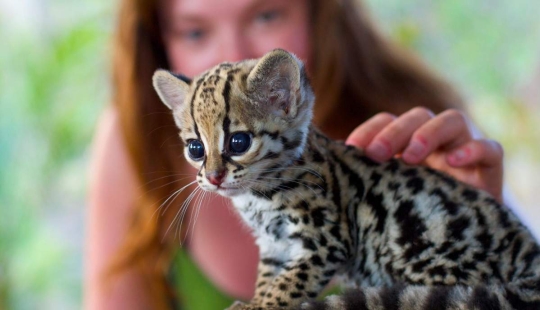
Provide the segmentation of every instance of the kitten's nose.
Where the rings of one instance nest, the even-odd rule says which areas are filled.
[[[222,170],[220,171],[216,171],[208,173],[206,175],[207,178],[210,183],[216,186],[218,186],[222,184],[224,180],[226,174],[226,170]]]

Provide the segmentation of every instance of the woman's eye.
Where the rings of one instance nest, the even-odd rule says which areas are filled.
[[[195,29],[185,30],[181,32],[182,38],[186,40],[193,41],[198,41],[203,39],[206,33],[205,32],[203,29],[199,29],[197,28]]]
[[[188,143],[188,153],[191,159],[195,160],[196,161],[200,160],[204,157],[205,153],[204,150],[204,146],[201,141],[197,140],[190,140]]]
[[[234,133],[231,137],[229,147],[230,152],[236,155],[242,154],[248,150],[251,144],[251,137],[248,133],[242,132],[238,132],[240,133]]]
[[[280,15],[280,11],[278,10],[267,10],[269,11],[264,11],[258,14],[257,14],[255,19],[257,22],[268,23],[273,21],[277,19]]]

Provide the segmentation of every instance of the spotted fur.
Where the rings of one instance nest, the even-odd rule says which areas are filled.
[[[329,139],[310,124],[314,97],[301,62],[294,56],[282,50],[275,50],[261,59],[222,64],[197,77],[189,84],[165,71],[156,71],[154,84],[160,97],[173,111],[182,139],[186,144],[195,139],[202,141],[205,149],[204,158],[197,161],[191,159],[186,147],[186,158],[199,170],[197,181],[202,188],[229,197],[255,236],[261,255],[255,296],[249,304],[236,303],[232,309],[540,309],[540,247],[529,232],[510,211],[486,193],[467,186],[442,173],[425,167],[408,166],[397,159],[380,164],[367,159],[360,150]],[[321,301],[313,301],[335,276],[352,289],[339,296],[332,296]],[[243,154],[232,154],[229,146],[230,136],[237,132],[247,132],[252,138],[250,148]],[[222,184],[214,185],[207,178],[218,173],[224,176]]]

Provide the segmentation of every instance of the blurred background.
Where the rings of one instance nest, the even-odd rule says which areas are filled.
[[[110,39],[113,30],[116,7],[115,1],[19,0],[0,0],[0,309],[80,309],[82,298],[82,266],[84,231],[85,201],[89,157],[94,127],[101,111],[110,99],[109,73]],[[477,0],[434,1],[422,0],[367,0],[369,8],[385,32],[403,45],[417,52],[442,75],[454,83],[466,97],[473,119],[486,135],[501,142],[505,149],[505,179],[523,216],[540,237],[540,204],[536,196],[540,189],[540,22],[537,16],[539,7],[538,0]]]

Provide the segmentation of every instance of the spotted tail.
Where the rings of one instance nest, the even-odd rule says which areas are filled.
[[[504,287],[486,286],[467,287],[463,286],[404,286],[398,285],[386,288],[372,288],[349,290],[340,295],[332,295],[321,301],[311,301],[303,303],[299,309],[304,310],[389,310],[442,310],[446,309],[497,310],[515,309],[524,310],[540,310],[540,280],[533,280],[514,285],[508,285]]]

